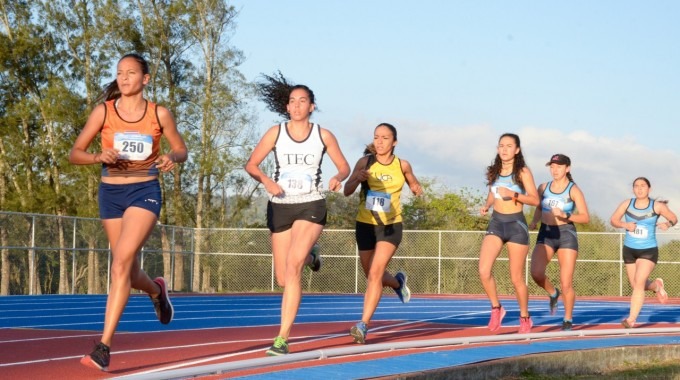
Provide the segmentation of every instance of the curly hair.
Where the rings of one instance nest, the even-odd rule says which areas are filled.
[[[511,133],[505,133],[499,137],[499,142],[505,137],[513,138],[518,148],[520,148],[519,152],[514,157],[512,174],[513,182],[519,185],[523,190],[525,189],[521,178],[521,170],[527,166],[521,149],[520,139],[518,135]],[[497,180],[500,175],[502,167],[502,162],[500,156],[497,154],[492,164],[486,168],[486,173],[487,185],[492,185]]]
[[[263,80],[255,84],[260,98],[267,106],[269,110],[285,118],[289,117],[287,107],[292,90],[301,89],[307,92],[309,99],[312,104],[316,104],[314,93],[308,86],[299,84],[294,84],[284,77],[279,70],[272,76],[261,74]]]

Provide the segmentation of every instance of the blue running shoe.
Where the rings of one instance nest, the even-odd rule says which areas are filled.
[[[350,335],[354,338],[354,342],[358,344],[365,344],[367,333],[367,327],[366,325],[362,320],[355,325],[351,327],[350,331]]]
[[[550,301],[549,304],[550,311],[550,315],[555,315],[557,311],[558,307],[558,300],[561,293],[559,289],[555,287],[555,296],[549,296]]]
[[[407,285],[407,277],[404,272],[400,271],[395,276],[400,285],[395,291],[399,298],[402,303],[409,303],[411,296],[411,292]]]

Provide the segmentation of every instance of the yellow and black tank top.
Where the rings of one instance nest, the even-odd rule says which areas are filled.
[[[402,189],[406,181],[401,166],[400,160],[396,155],[389,164],[383,164],[377,161],[374,156],[369,156],[369,160],[367,169],[370,174],[367,180],[367,186],[362,186],[361,196],[361,200],[358,213],[356,220],[359,222],[376,225],[388,225],[398,223],[402,221],[400,196]]]

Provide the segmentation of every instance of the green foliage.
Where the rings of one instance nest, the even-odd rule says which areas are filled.
[[[434,179],[424,178],[420,181],[423,189],[423,194],[418,197],[412,196],[403,204],[403,211],[404,225],[411,229],[431,230],[435,229],[444,230],[482,230],[486,228],[486,220],[478,215],[478,209],[483,201],[483,196],[465,188],[453,193],[445,189],[438,188]]]

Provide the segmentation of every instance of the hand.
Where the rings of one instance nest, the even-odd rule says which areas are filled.
[[[668,230],[671,226],[670,222],[666,221],[667,222],[661,222],[657,223],[657,227],[664,231]]]
[[[485,205],[480,208],[480,213],[483,217],[484,216],[488,213],[489,207]]]
[[[537,222],[533,222],[533,220],[529,225],[529,229],[531,230],[535,230],[537,227]]]
[[[420,184],[416,183],[416,184],[410,186],[410,189],[413,194],[417,196],[419,196],[423,194],[423,192],[422,188]]]
[[[369,178],[370,174],[370,171],[368,170],[362,170],[357,173],[356,180],[360,183],[365,181]]]
[[[498,187],[497,188],[497,194],[505,201],[512,200],[512,199],[514,195],[515,191],[505,187],[500,186]]]
[[[99,162],[107,164],[114,164],[117,162],[118,158],[118,150],[116,149],[103,149],[98,158],[99,158]]]
[[[282,196],[284,193],[283,189],[281,188],[279,184],[272,180],[268,178],[267,179],[267,180],[263,182],[266,191],[273,196]]]
[[[630,222],[624,224],[624,227],[627,231],[632,232],[634,231],[636,227],[636,223]]]
[[[166,154],[158,157],[158,159],[154,162],[156,162],[156,166],[160,171],[165,172],[171,171],[174,168],[175,164],[170,155],[171,154]]]
[[[336,177],[332,177],[329,181],[329,190],[334,191],[338,191],[342,188],[342,184]]]

